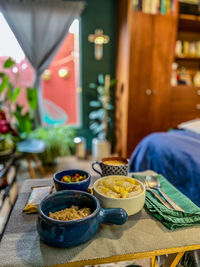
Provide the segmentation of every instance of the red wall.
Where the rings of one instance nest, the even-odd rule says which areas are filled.
[[[51,77],[49,81],[42,81],[43,91],[43,98],[50,100],[60,107],[67,113],[68,117],[67,124],[78,124],[77,92],[76,91],[78,86],[77,86],[75,74],[75,65],[73,51],[74,53],[74,34],[69,33],[57,53],[52,63],[49,68],[52,72]],[[26,102],[25,91],[25,87],[31,87],[33,83],[34,72],[32,67],[26,58],[17,64],[13,67],[17,67],[18,71],[17,73],[13,73],[13,68],[6,71],[10,74],[12,82],[17,86],[23,88],[18,99],[18,103],[25,106],[25,111],[28,107]],[[69,76],[65,78],[60,78],[58,75],[58,70],[64,67],[68,68],[69,72]],[[59,59],[64,59],[70,55],[71,59],[69,62],[57,65]],[[2,66],[5,61],[8,57],[0,57],[0,71],[4,71]]]
[[[59,106],[67,113],[68,117],[67,123],[71,124],[75,124],[78,122],[77,101],[77,87],[75,72],[74,44],[74,34],[69,33],[67,37],[64,41],[58,52],[55,57],[52,63],[48,69],[51,71],[51,76],[49,81],[43,80],[42,84],[43,90],[43,95],[44,99],[48,99],[50,100]],[[64,78],[59,77],[58,73],[59,69],[64,68],[62,67],[69,69],[69,76]],[[58,65],[60,59],[66,59],[64,58],[71,60],[66,63],[62,63]]]

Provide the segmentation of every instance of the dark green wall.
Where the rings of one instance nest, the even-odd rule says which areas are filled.
[[[110,74],[112,79],[114,78],[115,64],[115,45],[116,23],[116,0],[87,0],[87,5],[84,11],[81,16],[81,43],[80,47],[81,51],[80,74],[80,85],[82,88],[82,99],[81,116],[82,126],[78,134],[83,136],[87,138],[87,145],[90,150],[91,144],[92,134],[89,128],[89,117],[88,117],[90,110],[89,101],[96,98],[96,91],[89,88],[89,83],[97,81],[97,76],[99,73]],[[94,33],[97,28],[103,29],[104,34],[109,35],[110,39],[109,43],[104,45],[103,49],[104,51],[102,60],[95,60],[94,55],[94,44],[88,41],[88,35]]]

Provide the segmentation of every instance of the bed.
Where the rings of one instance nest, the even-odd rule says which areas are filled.
[[[189,131],[181,130],[172,130],[174,131],[166,132],[154,133],[149,135],[142,140],[138,145],[132,154],[130,160],[130,171],[133,172],[143,171],[149,169],[154,171],[163,175],[175,186],[193,201],[197,205],[200,207],[200,134]]]

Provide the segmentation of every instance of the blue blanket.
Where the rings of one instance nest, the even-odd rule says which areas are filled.
[[[174,130],[176,131],[156,133],[151,134],[144,138],[138,145],[134,151],[131,157],[130,162],[130,171],[134,172],[143,171],[149,169],[161,174],[165,177],[175,186],[182,192],[191,199],[194,203],[200,207],[200,135],[192,132],[186,131]]]

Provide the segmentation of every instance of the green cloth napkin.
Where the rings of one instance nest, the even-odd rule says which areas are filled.
[[[176,203],[184,210],[184,212],[180,211],[172,210],[165,207],[152,193],[148,191],[146,192],[145,207],[149,212],[168,228],[172,230],[184,227],[192,226],[200,223],[200,208],[197,206],[189,199],[176,188],[161,175],[156,175],[157,179],[160,181],[161,189]],[[144,181],[146,176],[137,175],[133,175],[133,177],[141,181]]]

